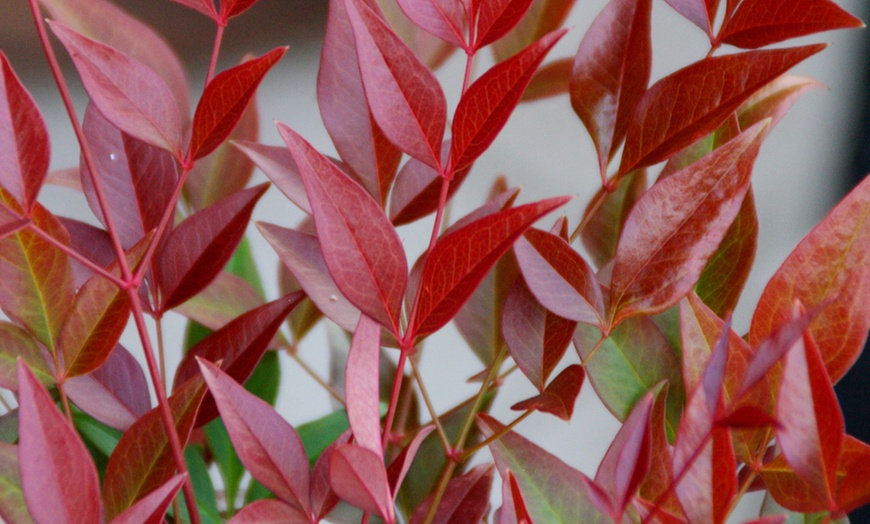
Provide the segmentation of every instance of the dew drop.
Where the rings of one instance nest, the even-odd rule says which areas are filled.
[[[115,161],[116,160],[116,156],[115,153],[111,153],[110,152],[109,157],[111,161]]]
[[[336,302],[338,301],[338,297],[335,295],[330,295],[329,297],[329,301],[332,302]]]

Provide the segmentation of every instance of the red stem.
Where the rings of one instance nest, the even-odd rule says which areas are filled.
[[[216,21],[216,33],[209,66],[206,79],[206,86],[210,83],[214,75],[216,68],[225,26],[225,22]]]

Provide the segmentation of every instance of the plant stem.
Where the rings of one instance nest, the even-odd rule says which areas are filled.
[[[45,231],[32,222],[27,227],[42,239],[51,244],[95,273],[110,281],[119,287],[123,287],[125,284],[121,279],[92,261],[82,254],[54,238]]]
[[[158,314],[154,317],[158,350],[159,369],[164,389],[168,388],[167,387],[165,360],[164,340],[162,326],[162,314]]]
[[[67,420],[72,428],[73,422],[71,410],[68,398],[63,387],[63,383],[58,381],[57,387],[62,403]]]
[[[411,356],[409,360],[415,380],[419,388],[425,404],[446,452],[450,451],[451,445],[441,422],[429,396],[418,369],[415,355]]]
[[[463,452],[460,456],[460,462],[467,460],[476,452],[501,438],[515,427],[535,411],[532,409],[528,409],[518,417],[488,438],[477,444],[463,451]]]
[[[403,377],[404,379],[404,365],[409,353],[414,347],[406,348],[403,343],[400,353],[394,378],[390,401],[386,416],[382,438],[382,449],[386,452],[390,437],[398,403]]]
[[[206,79],[206,86],[210,83],[214,76],[217,64],[221,44],[226,24],[221,22],[216,22],[216,33]]]

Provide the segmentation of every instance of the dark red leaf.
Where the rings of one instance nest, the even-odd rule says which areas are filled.
[[[231,377],[206,360],[198,359],[200,369],[219,410],[234,448],[242,462],[254,478],[260,482],[280,499],[295,507],[313,519],[310,506],[309,465],[301,439],[294,429],[267,403],[248,392]]]
[[[96,468],[87,450],[75,431],[57,409],[48,393],[23,362],[19,360],[18,369],[19,433],[18,458],[22,489],[29,512],[36,522],[55,523],[100,522],[102,512],[99,491],[99,481]]]
[[[473,83],[463,95],[457,107],[452,124],[452,140],[448,172],[453,172],[468,166],[487,149],[505,124],[538,67],[548,52],[568,30],[561,30],[546,35],[523,51],[511,58],[494,66]]]
[[[467,22],[465,18],[465,3],[453,0],[397,0],[397,4],[409,19],[419,27],[456,47],[463,48],[467,47],[466,40],[466,34]]]
[[[497,62],[503,61],[516,54],[545,35],[562,27],[576,0],[533,0],[526,13],[515,27],[493,44],[492,50]],[[478,10],[483,9],[482,4]]]
[[[511,471],[507,468],[506,476],[503,480],[502,493],[503,504],[498,513],[498,524],[533,524],[518,484],[515,477]]]
[[[438,505],[432,524],[471,523],[481,522],[485,515],[487,510],[493,477],[493,464],[480,464],[461,475],[452,478],[448,484]],[[419,506],[410,520],[411,524],[422,524],[432,505],[432,497],[428,497],[424,503]]]
[[[532,0],[499,0],[486,2],[472,2],[472,9],[476,10],[475,16],[476,20],[476,38],[472,48],[477,50],[501,38],[517,25],[532,5]]]
[[[395,518],[390,491],[383,462],[380,456],[369,449],[354,445],[344,445],[335,449],[330,458],[330,483],[336,494],[344,500],[366,512],[379,516],[390,524],[395,523]]]
[[[228,522],[228,524],[309,524],[310,520],[302,513],[293,507],[281,501],[273,499],[263,499],[252,502],[246,505],[233,516]]]
[[[362,314],[355,330],[348,355],[345,371],[345,396],[347,400],[347,411],[348,419],[356,444],[383,457],[383,449],[381,445],[381,435],[379,405],[379,383],[380,325]]]
[[[837,502],[840,510],[844,512],[851,512],[864,505],[870,503],[870,483],[865,482],[870,474],[870,446],[851,436],[845,435],[838,467],[837,490]]]
[[[186,301],[207,286],[228,261],[242,237],[256,203],[268,188],[268,184],[262,184],[240,192],[188,217],[171,232],[156,257],[156,280],[162,292],[162,310],[167,310]]]
[[[351,23],[356,44],[359,68],[367,101],[373,117],[389,140],[407,154],[435,168],[440,170],[440,153],[446,121],[446,100],[436,78],[390,28],[388,24],[365,3],[359,0],[343,0]]]
[[[217,75],[206,87],[195,111],[191,139],[188,156],[191,160],[202,158],[218,147],[230,134],[243,115],[264,76],[286,52],[287,47],[278,47],[260,57],[236,66]]]
[[[404,448],[400,454],[390,465],[387,472],[390,483],[390,487],[393,493],[394,502],[405,478],[422,443],[431,432],[435,430],[435,425],[428,425],[419,430],[409,444]]]
[[[427,257],[422,270],[420,292],[408,331],[415,336],[422,336],[437,330],[451,319],[465,302],[489,270],[510,247],[519,236],[539,218],[567,202],[570,197],[559,197],[505,210],[478,220],[441,238]]]
[[[409,223],[435,212],[439,205],[443,179],[439,172],[430,166],[412,158],[407,161],[397,175],[390,199],[390,209],[389,213],[392,223],[397,226]],[[469,173],[471,165],[454,173],[448,189],[447,198],[448,202],[463,183]],[[447,140],[442,147],[442,161],[446,163],[449,153],[451,141]]]
[[[398,334],[401,304],[407,281],[407,262],[401,240],[378,203],[358,184],[352,180],[296,133],[285,126],[279,124],[279,130],[299,167],[312,208],[323,257],[331,275],[344,296],[363,312],[386,327],[394,334]]]
[[[318,518],[323,518],[330,513],[335,506],[339,503],[339,499],[332,489],[329,479],[329,467],[330,459],[334,449],[350,443],[351,439],[351,435],[350,430],[346,430],[323,451],[318,459],[313,466],[310,477],[310,497],[312,510],[317,514]]]
[[[776,427],[779,423],[765,411],[751,406],[742,406],[723,417],[719,418],[716,422],[717,425],[736,429],[745,428]]]
[[[641,99],[627,130],[626,141],[619,172],[622,176],[632,170],[659,162],[715,129],[756,91],[801,61],[825,48],[824,43],[811,46],[763,51],[755,51],[703,59],[666,77],[650,87]]]
[[[553,97],[569,92],[569,84],[573,66],[573,59],[569,58],[562,58],[553,61],[540,67],[533,76],[520,101],[527,102]]]
[[[103,499],[106,519],[110,520],[125,511],[137,501],[169,481],[177,472],[159,406],[145,414],[124,433],[110,457],[106,467],[103,485]],[[175,422],[181,446],[185,445],[189,438],[200,402],[206,391],[203,381],[199,378],[186,382],[169,399],[169,406]]]
[[[744,48],[754,49],[793,38],[836,29],[863,27],[862,21],[851,15],[829,0],[744,0],[731,18],[728,19],[717,37],[718,41]]]
[[[104,229],[76,220],[64,217],[57,217],[69,234],[71,247],[99,266],[104,268],[115,262],[115,255],[111,240],[108,234]],[[71,259],[75,288],[79,288],[93,276],[95,272],[78,261]]]
[[[51,358],[28,332],[22,328],[6,321],[0,321],[0,387],[14,391],[18,390],[17,374],[18,360],[23,361],[39,380],[43,384],[49,386],[56,382],[54,373],[48,363]]]
[[[87,93],[103,115],[119,129],[151,145],[171,152],[177,160],[181,158],[182,142],[182,121],[175,99],[164,81],[151,69],[137,60],[111,47],[86,37],[59,22],[48,22],[52,29],[68,51],[78,71]]]
[[[0,184],[28,213],[36,198],[47,173],[50,154],[50,149],[48,133],[40,112],[33,99],[21,83],[4,54],[0,51]]]
[[[762,294],[752,320],[749,336],[750,343],[756,345],[790,317],[793,304],[798,301],[809,310],[836,298],[821,311],[812,323],[810,330],[822,354],[830,377],[835,384],[852,365],[858,357],[870,330],[870,301],[865,300],[870,291],[870,183],[868,176],[816,226],[804,238],[770,280]]]
[[[128,509],[113,519],[110,524],[161,524],[168,508],[185,481],[185,475],[177,475],[141,499]]]
[[[92,417],[108,426],[125,432],[133,423],[151,409],[151,404],[148,387],[144,373],[140,364],[120,343],[111,352],[103,365],[88,374],[74,377],[66,381],[64,385],[65,393],[77,406]]]
[[[639,509],[647,506],[640,501],[658,501],[656,508],[664,515],[672,514],[682,516],[683,510],[672,488],[673,480],[671,469],[673,459],[672,446],[668,439],[669,433],[666,420],[667,398],[670,388],[667,382],[662,381],[650,391],[656,396],[650,415],[650,462],[647,474],[640,484],[635,501],[635,508]],[[674,519],[675,522],[684,523],[684,519]]]
[[[598,326],[603,326],[605,313],[601,287],[593,270],[579,254],[565,241],[557,235],[536,229],[530,229],[515,243],[514,250],[518,263],[528,286],[539,302],[550,311],[564,318]]]
[[[715,20],[719,0],[666,0],[674,9],[709,35],[712,41],[713,35],[713,29],[712,25]]]
[[[575,402],[580,392],[586,374],[582,366],[575,364],[564,369],[546,388],[541,394],[510,406],[512,410],[522,411],[531,409],[551,414],[569,422],[572,416]]]
[[[754,126],[704,158],[656,184],[639,199],[632,209],[622,233],[614,262],[611,286],[611,326],[632,314],[660,312],[673,305],[695,285],[708,259],[715,251],[738,212],[748,188],[753,164],[766,128],[765,122]]]
[[[572,107],[586,127],[596,147],[602,181],[606,179],[607,165],[624,138],[629,121],[649,81],[652,57],[650,30],[651,0],[615,0],[608,3],[586,32],[575,57],[570,85]]]
[[[239,141],[232,144],[246,154],[280,191],[303,211],[310,215],[311,209],[302,179],[292,155],[286,147],[274,146],[268,146],[251,142]]]
[[[244,12],[255,4],[259,0],[221,0],[220,7],[220,11],[221,19],[225,21]]]

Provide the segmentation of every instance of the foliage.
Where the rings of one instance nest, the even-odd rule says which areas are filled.
[[[0,309],[0,386],[17,394],[18,406],[6,414],[0,456],[0,514],[6,522],[275,522],[357,521],[414,522],[724,522],[747,491],[766,491],[759,522],[831,521],[870,501],[870,446],[847,435],[832,385],[855,363],[870,329],[870,183],[867,178],[803,239],[765,287],[746,336],[734,334],[730,320],[754,258],[758,228],[751,183],[752,166],[766,137],[797,97],[816,83],[786,72],[825,46],[767,47],[796,37],[863,24],[828,0],[666,0],[709,36],[708,56],[651,84],[651,0],[610,0],[588,29],[574,58],[543,62],[567,30],[559,29],[574,0],[331,0],[317,84],[318,104],[339,158],[323,155],[298,131],[279,123],[283,147],[258,144],[254,92],[287,49],[280,47],[215,75],[223,29],[257,0],[173,0],[212,19],[218,31],[205,87],[192,112],[183,68],[158,34],[106,0],[39,0],[51,30],[72,59],[90,100],[81,123],[71,103],[36,0],[30,8],[81,147],[80,185],[101,227],[57,216],[37,199],[48,175],[49,136],[40,111],[0,52]],[[601,186],[578,223],[562,217],[549,230],[534,227],[571,198],[563,195],[528,204],[500,178],[486,204],[449,225],[444,209],[521,101],[566,94],[596,147]],[[512,430],[533,410],[569,420],[586,378],[622,426],[592,478]],[[347,332],[349,344],[332,344],[334,375],[322,381],[337,411],[295,429],[273,409],[281,374],[275,352],[287,351],[306,367],[297,349],[318,322],[331,322]],[[453,370],[480,382],[479,394],[444,413],[434,413],[416,362],[427,338],[453,321],[484,368]],[[308,218],[296,228],[256,224],[282,261],[282,290],[263,292],[244,234],[266,184],[247,188],[255,163]],[[505,375],[520,370],[538,392],[512,406],[520,416],[504,423],[486,413]],[[451,109],[433,70],[457,49],[467,62],[459,102]],[[191,319],[188,341],[153,340],[148,328],[172,311]],[[434,214],[431,239],[424,253],[407,253],[398,228]],[[141,366],[118,341],[132,317],[147,365]],[[187,350],[177,370],[163,370],[163,347]],[[489,47],[496,63],[477,75],[472,64]],[[213,464],[221,477],[222,497],[216,493],[207,469]],[[472,468],[468,460],[486,447],[490,455]],[[489,510],[492,491],[501,492],[502,506]]]

